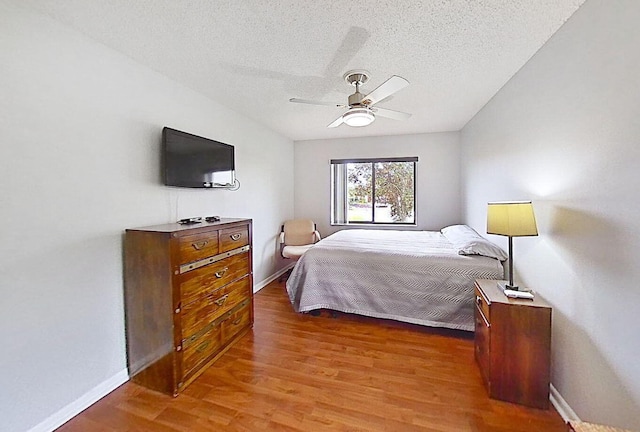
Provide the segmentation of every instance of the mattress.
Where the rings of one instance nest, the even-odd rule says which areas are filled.
[[[326,309],[435,327],[440,327],[470,331],[474,329],[474,279],[502,279],[504,272],[501,262],[496,259],[478,255],[461,255],[441,232],[349,229],[340,231],[327,237],[319,242],[298,260],[286,284],[289,298],[296,312],[306,312],[318,309]]]

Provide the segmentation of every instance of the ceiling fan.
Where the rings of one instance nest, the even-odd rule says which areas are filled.
[[[348,104],[333,103],[295,98],[291,98],[289,102],[317,105],[333,106],[341,108],[348,108],[347,111],[326,127],[332,128],[336,127],[344,123],[350,126],[359,127],[368,125],[374,121],[377,116],[400,120],[408,119],[411,115],[403,112],[376,107],[373,106],[410,84],[407,80],[399,76],[394,75],[371,92],[365,95],[360,92],[360,86],[366,83],[369,79],[369,73],[365,70],[352,70],[345,73],[344,78],[347,83],[356,87],[355,93],[348,97]]]

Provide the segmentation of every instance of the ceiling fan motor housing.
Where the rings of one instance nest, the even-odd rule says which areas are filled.
[[[348,97],[348,102],[349,106],[358,106],[362,105],[362,102],[364,95],[362,94],[358,91],[356,91],[356,92]]]
[[[365,70],[361,69],[351,70],[345,73],[343,77],[346,82],[356,87],[356,91],[348,97],[348,104],[350,107],[359,106],[363,106],[362,102],[364,95],[359,92],[359,86],[365,84],[369,79],[369,72]]]

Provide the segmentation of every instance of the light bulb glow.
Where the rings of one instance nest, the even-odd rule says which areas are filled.
[[[353,108],[351,109],[343,115],[343,121],[348,125],[354,127],[359,127],[366,126],[372,123],[376,119],[373,113],[370,109],[365,107],[366,108]]]

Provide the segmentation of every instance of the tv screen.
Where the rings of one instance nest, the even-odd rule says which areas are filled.
[[[164,127],[163,134],[164,185],[171,186],[197,188],[233,187],[235,183],[235,171],[234,146],[166,127]]]

